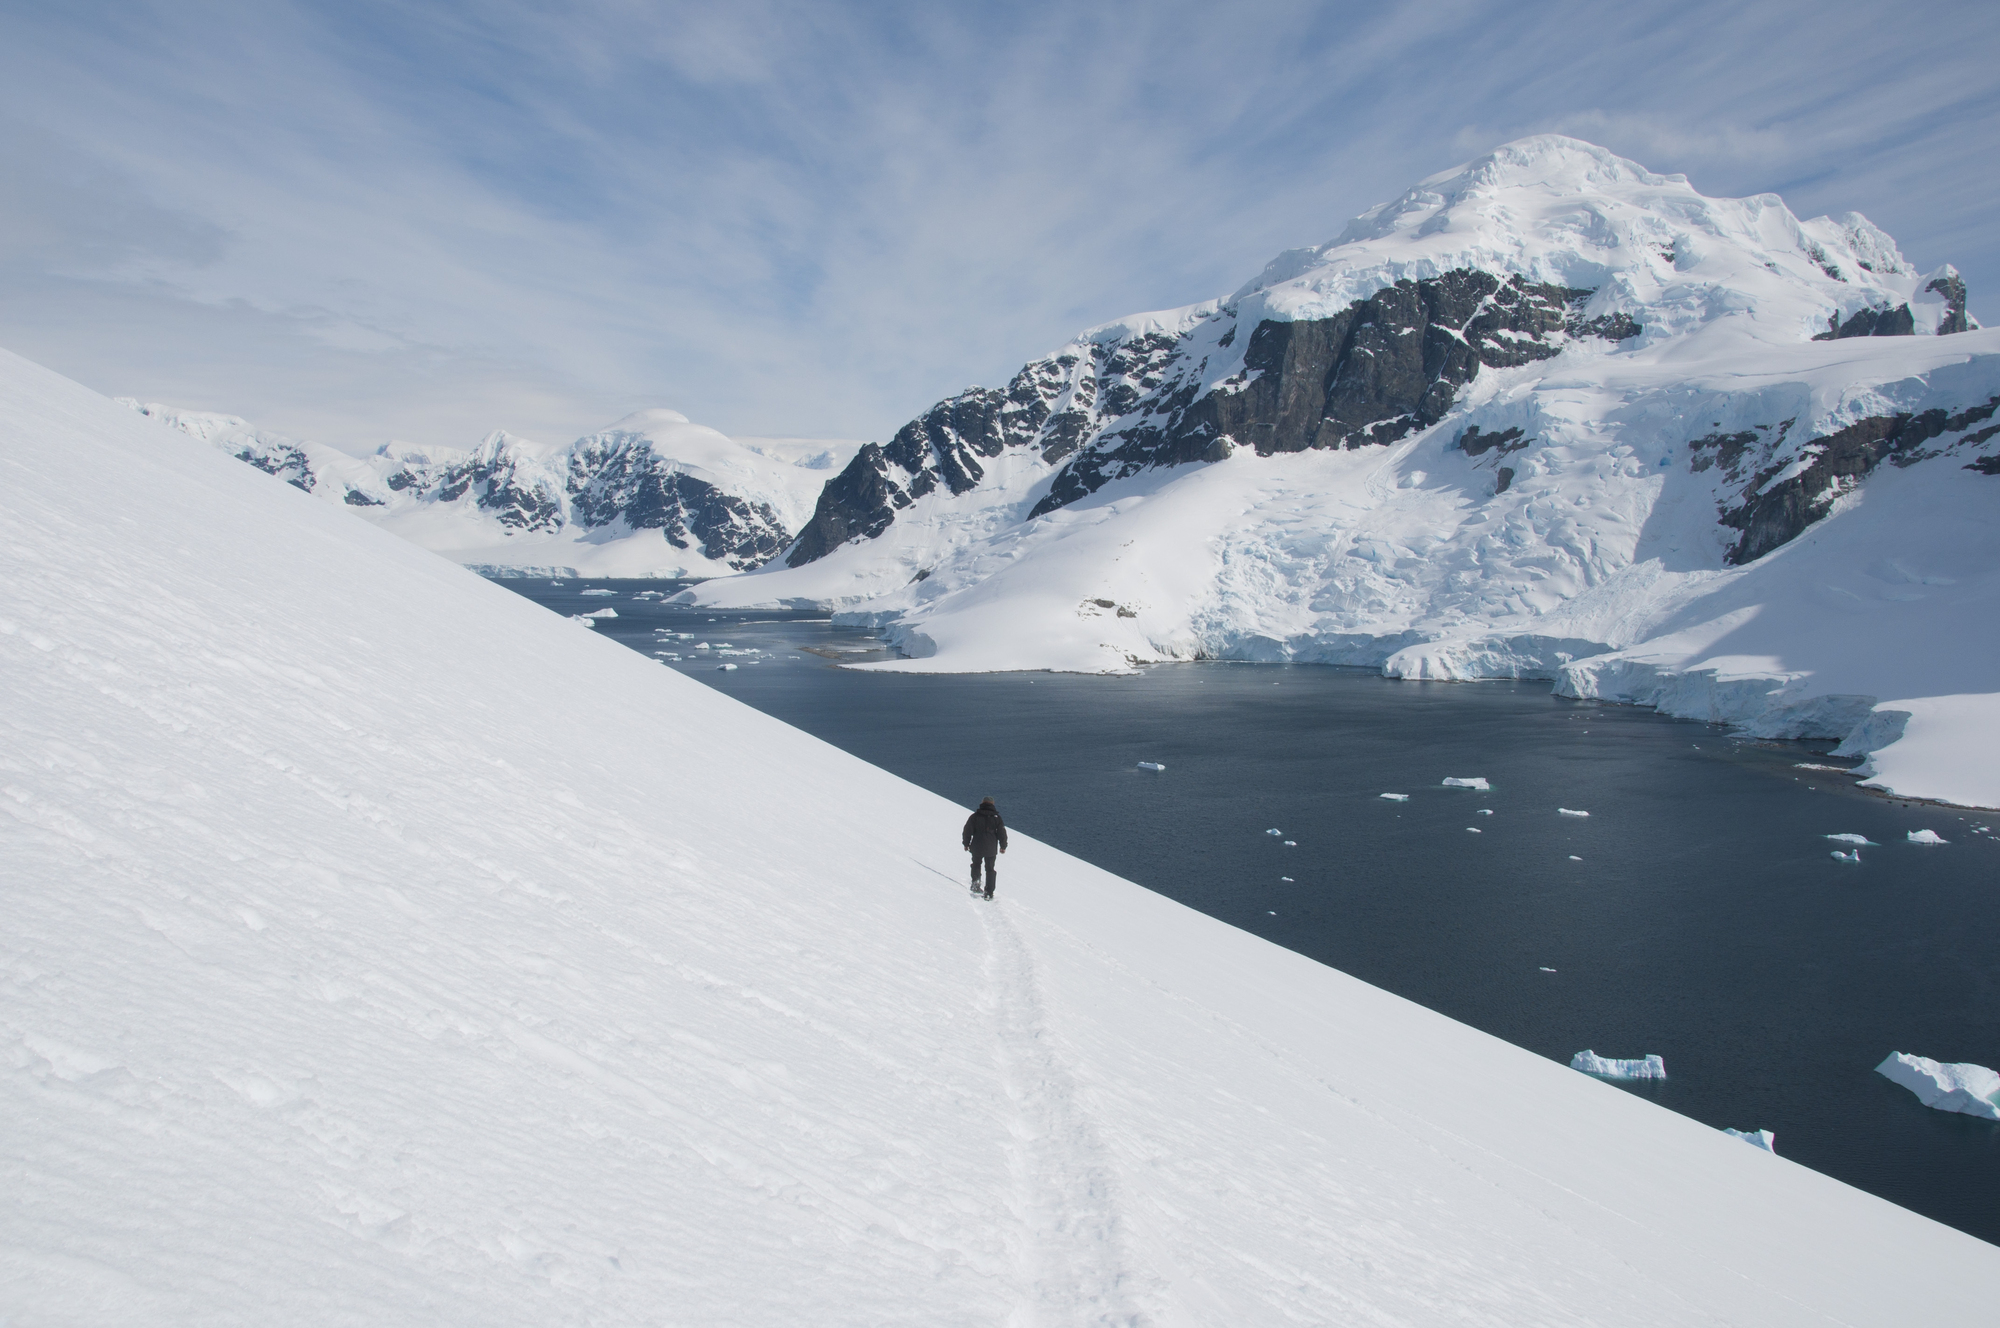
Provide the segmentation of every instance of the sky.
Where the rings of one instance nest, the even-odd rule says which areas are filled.
[[[0,0],[0,344],[107,393],[239,414],[266,428],[365,452],[389,439],[466,447],[494,428],[562,442],[644,407],[668,406],[731,434],[883,439],[934,401],[973,383],[993,386],[1090,325],[1228,294],[1283,249],[1331,240],[1351,217],[1428,176],[1530,132],[1573,133],[1718,196],[1777,191],[1801,217],[1858,209],[1891,233],[1920,268],[1957,264],[1985,321],[2000,319],[2000,26],[1980,4],[1389,2],[760,3],[299,0]]]

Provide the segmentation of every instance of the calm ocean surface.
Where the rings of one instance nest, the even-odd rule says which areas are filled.
[[[1547,683],[1407,683],[1325,666],[1168,665],[1123,679],[1037,673],[938,677],[856,673],[815,652],[884,658],[873,638],[800,615],[698,612],[632,597],[670,582],[500,582],[560,613],[617,609],[597,630],[640,651],[680,653],[669,666],[969,808],[990,793],[1013,827],[1209,914],[1548,1057],[1663,1055],[1670,1078],[1628,1089],[1712,1126],[1775,1130],[1778,1153],[1997,1244],[2000,1237],[2000,1123],[1933,1111],[1871,1070],[1891,1050],[2000,1067],[2000,840],[1974,831],[2000,818],[1885,800],[1799,763],[1825,760],[1806,745],[1737,741],[1717,727],[1550,696]],[[1832,833],[1865,834],[1860,866],[1833,861]],[[1441,788],[1446,777],[1485,776],[1491,793]],[[1946,838],[1945,848],[1907,845],[1905,833],[1927,827]]]

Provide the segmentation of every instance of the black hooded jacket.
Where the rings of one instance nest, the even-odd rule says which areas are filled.
[[[982,804],[968,819],[964,827],[962,839],[965,849],[984,855],[992,854],[996,849],[1004,850],[1007,846],[1007,834],[1003,819],[995,807],[990,804]]]

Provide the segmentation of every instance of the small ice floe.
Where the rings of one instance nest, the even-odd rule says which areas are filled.
[[[1293,841],[1288,839],[1283,841],[1283,845],[1289,847],[1297,847],[1297,841]]]
[[[1612,1078],[1667,1078],[1660,1055],[1648,1055],[1641,1059],[1616,1059],[1599,1057],[1592,1051],[1586,1050],[1576,1054],[1570,1063],[1571,1068],[1590,1074]]]
[[[1277,837],[1282,837],[1283,833],[1282,830],[1275,828],[1265,830],[1266,835]]]
[[[1769,1130],[1744,1131],[1725,1127],[1723,1132],[1732,1137],[1741,1140],[1765,1151],[1775,1154],[1774,1133]]]
[[[1876,1069],[1877,1073],[1912,1091],[1923,1104],[1934,1109],[2000,1120],[2000,1074],[1989,1068],[1971,1063],[1940,1063],[1928,1058],[1893,1051]]]
[[[1568,855],[1569,860],[1574,861],[1582,861],[1579,855]]]
[[[1165,770],[1166,766],[1162,763],[1146,761],[1138,761],[1137,768],[1150,771],[1161,772]]]
[[[1483,808],[1476,810],[1475,814],[1484,815],[1490,815],[1494,814],[1492,809]]]
[[[1858,864],[1861,860],[1857,849],[1849,851],[1833,850],[1831,856],[1836,860]]]
[[[1586,818],[1590,816],[1590,812],[1586,810],[1581,810],[1558,807],[1559,814],[1565,816]]]
[[[1381,793],[1379,798],[1401,802],[1405,802],[1409,800],[1409,795],[1396,793]]]
[[[1909,843],[1923,845],[1943,845],[1949,843],[1930,829],[1922,829],[1906,833],[1906,838]]]
[[[1552,967],[1546,966],[1540,966],[1539,971],[1547,973],[1556,973],[1558,970]]]
[[[1442,787],[1463,788],[1478,791],[1490,791],[1489,781],[1484,777],[1470,777],[1466,778],[1448,777],[1442,780]]]
[[[1476,827],[1466,827],[1467,832],[1476,834],[1483,833],[1482,830]]]
[[[1853,768],[1816,763],[1795,763],[1795,768],[1813,771],[1849,774],[1855,773]]]
[[[1295,883],[1293,878],[1286,876],[1281,876],[1281,882],[1290,883]]]
[[[735,671],[740,667],[734,663],[725,663],[717,666],[717,671]]]
[[[704,641],[696,644],[693,648],[697,650],[709,650],[713,648],[709,642]]]
[[[610,589],[590,588],[578,592],[583,596],[614,596],[617,592]]]
[[[1850,833],[1841,833],[1824,836],[1827,840],[1859,846],[1876,846],[1873,841],[1869,841],[1863,835]]]

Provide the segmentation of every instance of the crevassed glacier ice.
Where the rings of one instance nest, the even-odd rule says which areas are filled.
[[[1910,1090],[1928,1107],[2000,1121],[2000,1073],[1986,1067],[1969,1063],[1942,1063],[1923,1057],[1893,1051],[1876,1069],[1877,1073]]]
[[[1662,1057],[1652,1053],[1641,1059],[1616,1059],[1599,1057],[1592,1051],[1586,1050],[1576,1054],[1570,1063],[1571,1068],[1590,1074],[1614,1078],[1667,1078]]]

